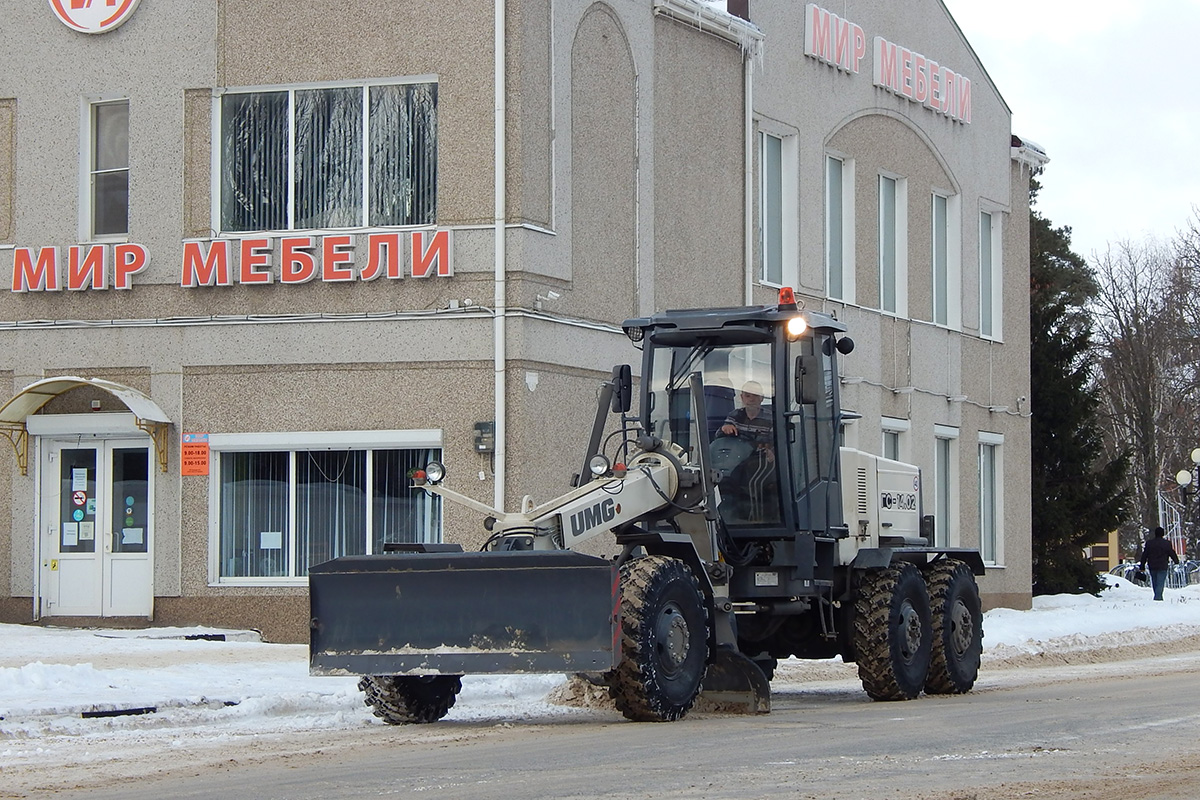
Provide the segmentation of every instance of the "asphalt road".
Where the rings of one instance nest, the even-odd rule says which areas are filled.
[[[532,724],[438,723],[432,726],[384,726],[270,744],[264,752],[234,751],[219,763],[184,768],[135,781],[56,791],[57,798],[252,798],[300,800],[400,796],[431,798],[793,798],[921,798],[925,800],[990,800],[1004,798],[1158,798],[1178,800],[1200,797],[1200,653],[1173,658],[1074,668],[1017,670],[982,680],[971,694],[955,697],[924,697],[908,703],[876,703],[851,686],[776,693],[772,714],[758,717],[696,714],[674,724],[638,724],[604,718]]]

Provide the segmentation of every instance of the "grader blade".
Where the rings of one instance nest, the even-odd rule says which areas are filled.
[[[616,573],[610,561],[568,551],[508,551],[500,552],[432,552],[343,557],[310,569],[310,673],[316,675],[443,675],[513,673],[601,672],[614,668],[617,590]]]
[[[700,699],[712,710],[732,713],[765,714],[771,711],[769,682],[760,667],[743,654],[729,648],[718,648],[702,682]]]

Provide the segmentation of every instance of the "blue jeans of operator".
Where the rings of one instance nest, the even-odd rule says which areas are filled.
[[[1154,570],[1149,570],[1151,583],[1154,594],[1154,600],[1159,601],[1163,600],[1163,593],[1167,579],[1168,574],[1168,570]]]

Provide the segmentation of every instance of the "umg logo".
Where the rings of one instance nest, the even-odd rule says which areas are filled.
[[[571,515],[570,519],[572,537],[577,538],[600,525],[612,521],[620,511],[620,507],[613,499],[609,498],[581,510]]]
[[[105,33],[119,27],[133,14],[141,0],[49,0],[52,11],[61,22],[74,30],[91,34]]]

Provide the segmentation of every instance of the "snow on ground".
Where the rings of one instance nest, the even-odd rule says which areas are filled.
[[[381,725],[364,706],[354,678],[309,677],[306,646],[262,643],[253,632],[166,628],[132,631],[86,630],[0,624],[0,758],[8,765],[37,766],[68,756],[76,761],[96,758],[114,739],[134,746],[183,747],[259,736]],[[1109,588],[1100,597],[1063,595],[1035,598],[1032,610],[995,609],[985,614],[984,669],[1014,657],[1041,656],[1060,650],[1134,647],[1144,653],[1200,634],[1200,585],[1167,591],[1166,602],[1152,602],[1150,590],[1108,575]],[[448,720],[502,724],[513,719],[536,720],[568,716],[616,713],[549,703],[546,696],[566,680],[562,675],[541,676],[468,676]],[[799,681],[816,679],[818,673],[803,674],[803,662],[782,664],[775,686],[779,690],[799,689]],[[93,716],[97,712],[128,711],[144,709],[141,715]],[[227,641],[211,641],[215,634],[224,634]]]

